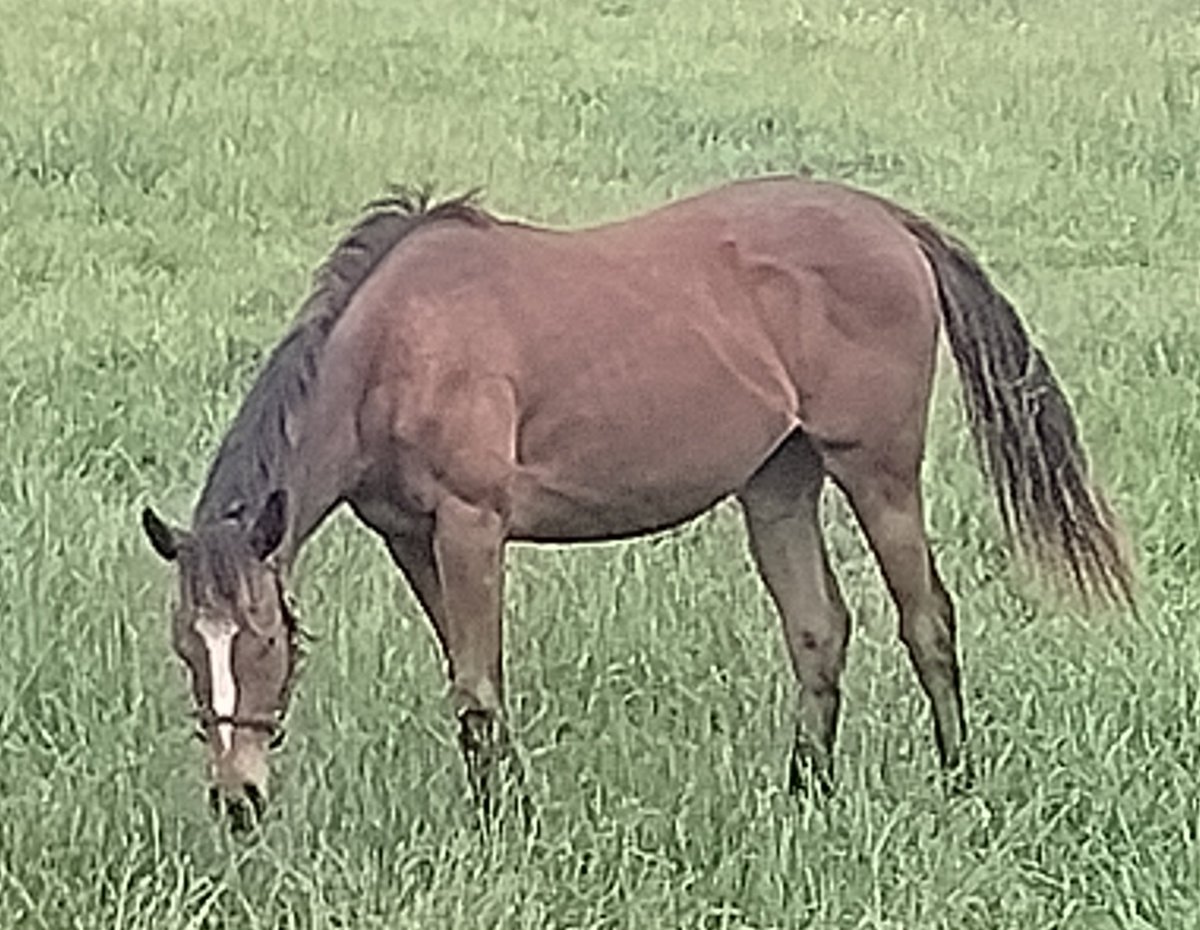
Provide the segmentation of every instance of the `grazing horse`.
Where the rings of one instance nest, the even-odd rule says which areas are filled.
[[[487,797],[506,746],[502,660],[502,581],[508,540],[545,543],[628,538],[676,526],[734,495],[743,507],[753,559],[777,608],[799,690],[798,724],[790,765],[792,787],[829,786],[849,621],[822,539],[818,500],[828,476],[849,500],[898,609],[899,633],[930,703],[941,764],[959,771],[966,739],[952,602],[936,571],[924,527],[920,476],[939,325],[944,327],[962,379],[969,423],[1009,533],[1089,596],[1130,603],[1132,576],[1110,509],[1092,484],[1068,401],[1016,314],[963,245],[896,204],[837,184],[773,176],[733,183],[626,220],[571,232],[497,219],[466,197],[435,204],[404,197],[376,203],[326,259],[295,322],[262,369],[219,448],[187,530],[170,527],[148,508],[142,522],[155,551],[180,567],[173,645],[188,667],[208,750],[212,793],[244,809],[265,804],[269,746],[285,711],[298,643],[283,584],[300,547],[341,502],[379,535],[428,616],[444,653],[469,781],[478,798]]]

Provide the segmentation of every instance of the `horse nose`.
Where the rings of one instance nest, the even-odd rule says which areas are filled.
[[[234,832],[243,832],[251,829],[262,819],[267,806],[267,784],[269,777],[266,748],[258,738],[238,739],[230,752],[210,755],[210,804],[216,817],[227,817]]]
[[[209,790],[209,804],[214,817],[227,817],[232,832],[242,834],[250,831],[260,823],[265,815],[267,804],[266,796],[258,786],[246,781],[236,793],[213,786]]]
[[[260,798],[265,792],[269,775],[267,749],[262,738],[253,733],[239,738],[228,750],[211,752],[209,759],[210,783],[230,794],[243,794],[247,785],[252,786]]]

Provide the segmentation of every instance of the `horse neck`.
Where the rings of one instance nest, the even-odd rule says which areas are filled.
[[[288,529],[274,559],[286,575],[304,544],[340,502],[347,489],[346,483],[353,447],[343,441],[337,430],[322,429],[318,417],[309,417],[310,410],[304,410],[296,420],[302,435],[296,444],[287,443],[276,449],[269,459],[261,461],[252,459],[252,450],[231,444],[223,446],[213,466],[193,516],[193,526],[234,518],[249,529],[271,492],[281,488],[287,492]],[[315,425],[310,430],[304,420],[309,420]]]
[[[295,478],[288,484],[289,502],[289,528],[277,557],[280,566],[286,573],[291,567],[304,544],[338,505],[346,489],[330,475],[323,475],[314,471],[310,466],[302,470],[300,481]]]

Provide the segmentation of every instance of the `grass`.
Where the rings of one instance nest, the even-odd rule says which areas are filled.
[[[331,2],[0,0],[0,486],[0,928],[252,928],[557,927],[1163,928],[1200,926],[1200,705],[1198,413],[1200,14],[1185,0],[1052,0],[735,2]],[[448,192],[482,184],[494,210],[564,224],[616,216],[727,177],[801,168],[866,186],[933,214],[970,241],[1018,305],[1073,398],[1096,468],[1130,527],[1142,567],[1141,616],[1093,614],[1050,596],[1009,559],[971,456],[951,377],[941,378],[925,480],[935,548],[960,610],[969,710],[982,777],[970,797],[948,802],[936,787],[928,713],[900,648],[883,589],[839,501],[830,500],[829,529],[856,622],[846,687],[838,795],[823,809],[802,808],[782,792],[793,690],[773,616],[750,568],[735,515],[727,508],[664,539],[620,546],[516,551],[509,582],[511,703],[541,816],[540,831],[483,838],[471,827],[433,638],[375,543],[339,518],[311,544],[299,569],[302,614],[317,634],[280,761],[281,796],[258,842],[236,843],[207,818],[181,674],[167,647],[168,576],[140,538],[135,516],[145,500],[183,518],[224,426],[337,232],[390,182],[430,182]]]

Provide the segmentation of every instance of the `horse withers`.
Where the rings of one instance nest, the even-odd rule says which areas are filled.
[[[477,796],[486,799],[505,752],[502,605],[505,546],[511,540],[547,543],[628,538],[678,525],[733,495],[743,508],[753,559],[778,610],[800,693],[790,772],[793,787],[830,785],[849,617],[823,544],[818,501],[827,477],[847,496],[897,605],[900,635],[930,703],[941,764],[961,771],[965,734],[952,602],[935,569],[924,526],[920,477],[939,326],[944,326],[963,383],[968,419],[1008,531],[1042,561],[1060,567],[1084,594],[1122,603],[1131,600],[1131,571],[1108,507],[1091,482],[1069,403],[1017,316],[965,247],[913,213],[878,197],[831,183],[772,177],[733,183],[621,222],[564,232],[498,219],[464,197],[435,205],[405,197],[376,203],[328,256],[300,313],[259,374],[212,462],[189,529],[171,528],[147,508],[142,520],[155,550],[180,568],[173,645],[189,667],[215,791],[260,810],[267,796],[268,750],[285,710],[299,642],[283,585],[298,550],[343,501],[380,536],[432,623],[446,660],[469,780]]]

